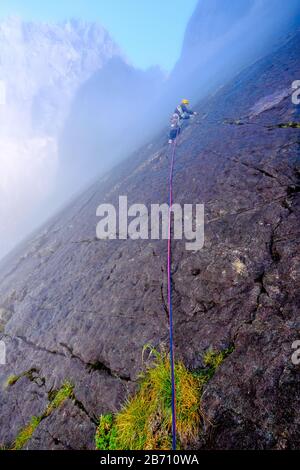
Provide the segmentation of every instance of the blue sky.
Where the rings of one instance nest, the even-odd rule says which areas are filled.
[[[127,55],[134,65],[143,68],[158,64],[165,70],[171,70],[179,56],[187,23],[196,5],[198,0],[50,0],[0,0],[0,18],[16,15],[28,20],[56,21],[74,17],[99,22],[106,27],[116,41]]]

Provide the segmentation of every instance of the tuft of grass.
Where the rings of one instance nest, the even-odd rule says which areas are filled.
[[[171,376],[169,355],[164,352],[160,353],[156,349],[150,348],[150,356],[155,356],[152,364],[148,365],[145,372],[139,376],[139,389],[136,395],[130,398],[118,414],[109,414],[101,416],[96,435],[96,449],[101,450],[171,450],[171,444],[172,413],[171,408]],[[201,427],[206,420],[201,405],[201,398],[205,384],[209,381],[228,355],[232,353],[235,348],[231,347],[223,351],[208,350],[203,357],[204,368],[196,372],[190,372],[181,361],[175,364],[177,426],[178,448],[187,448],[195,444],[201,431]]]
[[[222,351],[218,351],[211,349],[207,350],[204,355],[203,358],[204,369],[200,369],[199,371],[195,372],[195,374],[202,382],[204,384],[211,379],[214,375],[216,371],[222,364],[227,357],[234,351],[234,347],[232,346]]]
[[[14,375],[10,375],[7,379],[5,383],[5,388],[10,387],[16,384],[17,382],[20,378],[20,376]]]
[[[31,438],[34,432],[40,423],[42,418],[40,417],[33,416],[31,419],[30,423],[20,431],[16,438],[13,448],[13,450],[21,450]]]
[[[44,412],[45,417],[50,415],[55,409],[61,406],[64,401],[72,397],[73,397],[73,393],[74,387],[70,382],[66,381],[62,384],[62,385],[60,389],[52,394],[52,398],[46,409],[45,414]]]
[[[121,450],[171,450],[172,413],[171,408],[171,376],[169,355],[163,352],[162,354],[151,348],[151,355],[155,357],[153,363],[147,366],[146,370],[139,378],[139,391],[135,396],[129,399],[121,411],[113,417],[112,415],[101,416],[96,436],[96,448],[100,450],[116,449]],[[184,366],[183,362],[177,362],[175,366],[176,388],[177,426],[179,446],[184,448],[197,440],[204,417],[201,406],[202,382]]]
[[[117,450],[116,437],[117,433],[115,424],[114,423],[114,418],[112,414],[107,414],[100,417],[100,421],[96,433],[95,442],[96,440],[96,449],[107,450]]]
[[[50,416],[51,413],[57,408],[61,406],[63,402],[69,398],[75,397],[73,391],[74,387],[69,381],[65,381],[59,390],[52,392],[51,396],[50,401],[46,409],[41,416],[33,416],[28,424],[22,429],[21,429],[16,438],[12,450],[21,450],[25,445],[31,438],[34,432],[39,425],[42,420]]]
[[[300,128],[300,122],[296,122],[290,121],[291,122],[284,123],[279,125],[280,128]]]
[[[45,380],[43,377],[39,377],[39,370],[35,368],[32,368],[18,375],[10,375],[7,379],[5,383],[4,387],[7,388],[14,385],[23,377],[25,377],[32,382],[34,382],[38,384],[39,385],[43,385],[45,384]]]
[[[292,128],[296,129],[300,128],[300,122],[290,121],[288,122],[282,123],[274,125],[267,126],[269,127],[267,128],[271,130],[274,129],[279,128],[283,129]]]
[[[225,119],[224,122],[224,124],[235,125],[240,126],[244,125],[244,122],[240,119]]]

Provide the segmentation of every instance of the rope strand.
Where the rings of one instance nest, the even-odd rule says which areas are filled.
[[[172,294],[172,275],[171,271],[172,259],[171,240],[172,228],[172,215],[173,193],[173,175],[175,155],[177,136],[173,145],[172,159],[171,163],[169,181],[169,216],[168,239],[168,258],[167,262],[168,284],[168,297],[169,319],[169,323],[170,357],[171,377],[172,399],[172,446],[173,450],[176,450],[176,395],[175,372],[174,350],[173,339],[173,317]]]

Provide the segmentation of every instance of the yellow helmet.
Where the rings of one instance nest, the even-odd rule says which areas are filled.
[[[187,99],[183,99],[182,102],[182,104],[187,105],[189,105],[189,100]]]

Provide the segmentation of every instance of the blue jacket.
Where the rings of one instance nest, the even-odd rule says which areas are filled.
[[[182,119],[187,119],[192,115],[194,114],[194,111],[190,110],[187,105],[183,104],[179,104],[175,110],[175,114],[178,114],[181,120]]]

